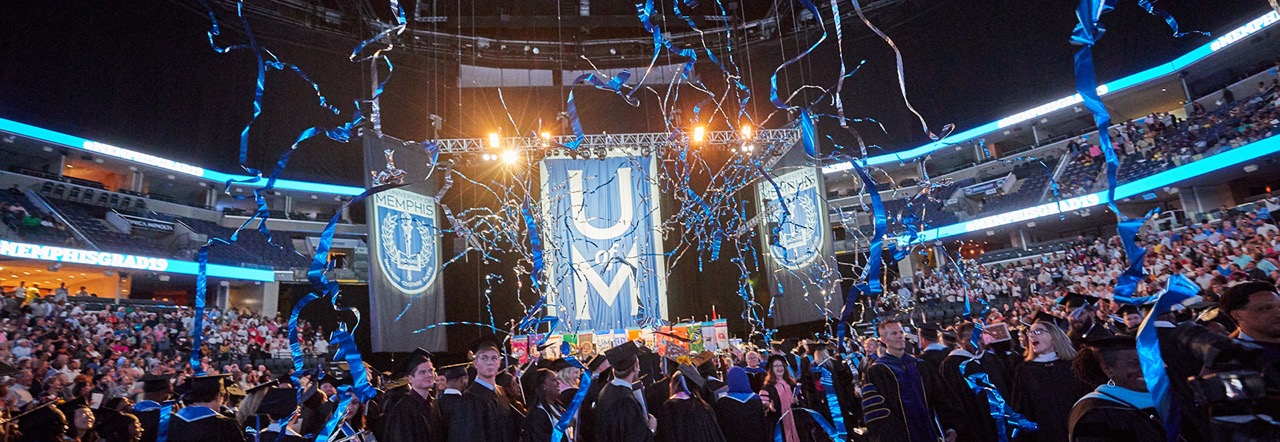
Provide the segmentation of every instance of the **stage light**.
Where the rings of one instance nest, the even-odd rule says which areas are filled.
[[[506,164],[515,164],[519,159],[519,153],[515,149],[503,151],[501,155],[502,161]]]
[[[747,152],[749,153],[754,151],[755,146],[749,143],[742,146],[742,151]]]
[[[705,140],[706,134],[706,130],[704,126],[699,125],[693,129],[692,138],[693,143],[701,143]]]
[[[753,127],[748,123],[744,123],[740,129],[740,138],[743,140],[749,140],[753,139],[754,132],[753,131]]]
[[[499,134],[495,132],[491,132],[488,136],[489,142],[490,147],[496,148],[500,146],[500,141]]]
[[[543,140],[550,140],[552,135],[549,131],[542,131],[540,135]]]

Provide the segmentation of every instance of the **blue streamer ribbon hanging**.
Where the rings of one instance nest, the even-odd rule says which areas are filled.
[[[159,422],[156,441],[158,442],[166,442],[168,431],[175,402],[171,400],[163,402],[159,411]]]
[[[1117,183],[1118,158],[1115,153],[1109,134],[1111,118],[1098,93],[1095,70],[1091,49],[1106,31],[1100,23],[1101,16],[1114,8],[1115,0],[1081,0],[1077,8],[1076,13],[1079,22],[1072,32],[1071,43],[1081,46],[1075,55],[1074,65],[1075,83],[1078,94],[1082,97],[1083,103],[1093,114],[1100,145],[1106,160],[1108,186],[1107,199],[1108,206],[1117,216],[1121,216],[1114,200]]]
[[[1140,305],[1151,301],[1155,297],[1151,296],[1138,299],[1132,298],[1139,283],[1146,279],[1147,273],[1143,267],[1144,258],[1147,251],[1145,247],[1138,246],[1136,242],[1138,233],[1143,224],[1153,216],[1159,213],[1160,209],[1155,208],[1141,218],[1125,219],[1117,224],[1118,235],[1122,242],[1125,254],[1129,261],[1129,266],[1117,279],[1113,299],[1117,302]]]
[[[778,109],[787,110],[796,109],[798,106],[790,106],[779,97],[777,82],[780,72],[787,67],[808,55],[827,39],[828,33],[819,10],[811,0],[798,0],[801,4],[819,23],[822,27],[822,36],[811,46],[799,54],[784,62],[776,68],[770,79],[770,100]]]
[[[835,391],[835,386],[833,376],[830,370],[825,367],[819,366],[821,373],[821,385],[823,386],[829,411],[831,415],[834,434],[831,435],[833,441],[842,441],[846,438],[847,432],[841,407]]]
[[[631,72],[625,69],[607,81],[603,80],[600,76],[594,73],[582,74],[574,80],[573,85],[575,86],[581,83],[589,84],[598,89],[611,91],[624,98],[627,103],[633,107],[639,105],[639,100],[630,94],[623,92],[622,88],[630,77]],[[568,97],[566,110],[575,139],[568,142],[563,145],[570,149],[577,149],[585,137],[578,114],[573,87],[571,87]],[[640,88],[638,86],[632,89],[632,94]]]
[[[1037,423],[1031,421],[1015,411],[1010,407],[997,389],[991,383],[987,373],[980,372],[964,377],[965,381],[974,393],[987,399],[990,415],[994,418],[999,442],[1007,442],[1010,436],[1008,426],[1013,425],[1012,437],[1016,438],[1021,430],[1038,431],[1039,427]],[[971,359],[961,363],[959,370],[963,377],[968,363],[975,359]]]
[[[883,239],[887,230],[887,216],[875,182],[864,167],[853,161],[853,168],[863,183],[864,189],[869,195],[872,202],[874,225],[873,235],[870,239],[868,260],[860,279],[848,292],[840,317],[837,332],[839,346],[843,347],[843,339],[846,332],[845,327],[852,315],[855,302],[859,293],[870,296],[879,295],[883,290],[880,279],[884,248]]]
[[[1138,0],[1138,4],[1144,8],[1149,13],[1157,16],[1163,19],[1173,31],[1175,38],[1180,38],[1186,35],[1194,33],[1208,36],[1209,33],[1201,31],[1180,32],[1178,23],[1172,15],[1164,9],[1155,7],[1156,0]],[[1272,0],[1273,4],[1275,0]]]
[[[1180,274],[1175,274],[1168,279],[1167,288],[1157,295],[1154,306],[1144,319],[1136,337],[1136,345],[1146,385],[1159,414],[1169,442],[1177,442],[1179,434],[1177,418],[1170,411],[1170,383],[1160,349],[1155,322],[1159,316],[1169,311],[1173,306],[1196,296],[1200,289],[1195,282]]]
[[[583,370],[578,390],[575,394],[571,402],[565,410],[553,428],[551,442],[560,442],[568,426],[582,404],[591,385],[591,376],[590,371],[575,357],[566,355],[565,360],[573,367],[578,368]],[[562,353],[568,354],[564,350],[563,346],[569,344],[566,342],[562,344]]]

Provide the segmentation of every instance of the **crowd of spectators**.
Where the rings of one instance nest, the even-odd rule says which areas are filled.
[[[1113,126],[1110,130],[1110,137],[1121,164],[1119,175],[1121,183],[1251,143],[1280,133],[1280,79],[1275,79],[1271,83],[1259,82],[1257,92],[1238,100],[1227,88],[1213,111],[1206,111],[1202,104],[1194,102],[1188,119],[1181,119],[1170,113],[1155,113]],[[1060,197],[1068,198],[1096,191],[1105,182],[1100,180],[1105,157],[1096,137],[1082,136],[1069,140],[1067,148],[1073,155],[1069,160],[1082,166],[1079,173],[1065,174],[1059,179]]]
[[[20,190],[15,187],[6,191],[5,198],[0,198],[0,216],[8,230],[20,238],[49,238],[56,239],[59,244],[71,246],[75,244],[75,240],[68,230],[66,225],[47,215],[43,215],[30,210],[19,201],[25,200]]]
[[[55,295],[30,299],[10,293],[3,298],[3,307],[0,311],[0,361],[13,367],[15,372],[0,388],[3,411],[13,414],[27,409],[33,404],[59,399],[68,400],[88,395],[92,400],[105,401],[114,398],[134,399],[142,392],[140,380],[144,374],[172,374],[181,379],[191,375],[188,359],[191,348],[190,333],[194,320],[193,309],[182,307],[152,310],[110,305],[103,309],[90,308],[95,304],[77,296],[55,302]],[[289,358],[286,324],[280,316],[269,318],[234,309],[223,311],[212,309],[206,311],[203,367],[210,373],[226,373],[245,390],[279,375],[268,368],[270,359],[285,360]],[[320,356],[329,352],[322,330],[300,320],[299,332],[305,355]]]

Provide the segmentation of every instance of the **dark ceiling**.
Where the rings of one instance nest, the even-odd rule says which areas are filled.
[[[0,2],[0,26],[7,34],[0,41],[0,116],[226,171],[236,171],[239,134],[251,116],[256,65],[248,52],[215,53],[208,44],[209,21],[197,0],[139,0],[125,5],[95,0],[64,0],[55,2]],[[965,129],[1073,91],[1072,48],[1067,39],[1075,23],[1073,1],[897,0],[884,2],[869,17],[894,39],[903,56],[908,97],[934,129],[949,122]],[[268,168],[303,128],[335,126],[349,120],[353,101],[369,96],[368,64],[353,64],[347,59],[353,46],[385,26],[356,17],[390,18],[387,1],[303,0],[280,1],[250,0],[250,23],[261,44],[305,71],[344,112],[336,117],[316,105],[315,91],[290,73],[270,72],[262,112],[251,131],[249,163]],[[496,128],[518,134],[548,123],[564,108],[568,88],[509,88],[500,101],[495,89],[459,90],[457,75],[459,64],[486,65],[481,51],[424,51],[407,42],[389,54],[397,66],[382,100],[384,130],[401,139],[421,140],[432,136],[429,115],[444,115],[443,137],[478,137]],[[592,0],[586,18],[578,12],[579,1],[454,1],[419,7],[412,1],[403,4],[419,16],[444,18],[411,24],[410,30],[440,32],[435,38],[542,39],[588,42],[612,38],[647,39],[630,2]],[[902,102],[893,52],[856,18],[843,21],[845,64],[866,64],[843,84],[845,114],[883,122],[884,133],[872,124],[855,125],[869,141],[890,152],[927,142],[919,123]],[[774,19],[779,24],[762,43],[735,45],[735,59],[754,97],[747,112],[760,122],[775,109],[768,101],[770,77],[782,61],[801,52],[821,36],[817,27],[806,25],[797,0],[742,1],[737,23]],[[1211,40],[1198,34],[1175,40],[1165,23],[1131,2],[1123,2],[1103,20],[1109,30],[1095,50],[1100,81],[1117,78],[1171,59]],[[579,89],[577,104],[587,133],[663,131],[656,97],[649,93],[635,109],[611,93]],[[321,140],[304,144],[287,177],[357,184],[366,173],[357,147]],[[1184,27],[1222,32],[1266,12],[1267,1],[1163,0]],[[784,96],[807,85],[831,86],[840,71],[834,34],[818,50],[780,73],[777,85]],[[244,43],[246,37],[227,1],[214,2],[223,29],[220,44]],[[703,60],[695,68],[716,94],[728,89],[716,66]],[[669,0],[655,3],[667,18],[663,28],[676,35],[691,28],[674,16]],[[706,26],[708,16],[720,15],[715,1],[705,0],[688,12]],[[582,55],[565,54],[563,60],[544,56],[537,66],[582,63]],[[677,106],[688,109],[699,103],[694,94],[683,94]],[[308,5],[328,6],[337,16],[320,14]],[[819,113],[835,111],[827,101],[814,105]],[[659,63],[681,63],[664,50]],[[640,45],[639,59],[649,59],[652,48]],[[844,143],[838,128],[822,127]],[[282,4],[294,11],[287,17],[276,8]],[[848,14],[851,2],[840,2],[843,14]],[[806,90],[799,100],[818,99]],[[829,15],[829,2],[821,1],[824,16]],[[786,123],[776,116],[769,126]]]

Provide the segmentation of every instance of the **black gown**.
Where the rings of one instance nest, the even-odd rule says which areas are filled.
[[[978,373],[986,373],[990,382],[1006,401],[1011,397],[1010,377],[1002,362],[995,355],[985,354],[981,358],[970,360],[968,356],[954,354],[944,359],[941,370],[941,377],[946,390],[956,406],[952,412],[939,414],[943,427],[956,429],[958,442],[984,442],[998,440],[996,424],[991,415],[989,401],[986,395],[977,395],[969,386],[965,378]],[[967,361],[965,372],[961,374],[960,367]]]
[[[518,440],[524,417],[515,409],[504,395],[483,385],[478,380],[469,386],[460,398],[457,409],[450,418],[448,442],[514,442]]]
[[[654,438],[655,442],[725,442],[725,439],[716,420],[715,414],[707,404],[696,398],[682,398],[672,397],[663,403],[656,416],[658,425],[656,434]]]
[[[607,369],[599,374],[594,376],[585,396],[583,401],[578,410],[575,423],[576,429],[576,438],[577,442],[594,442],[595,433],[594,429],[595,417],[595,408],[604,386],[610,383],[611,377],[611,372]]]
[[[1092,397],[1086,397],[1078,402],[1071,412],[1069,419],[1070,441],[1075,442],[1125,442],[1148,441],[1166,441],[1165,432],[1154,409],[1139,409],[1128,404]]]
[[[561,416],[563,409],[558,406],[543,404],[539,405],[531,409],[524,423],[524,430],[521,437],[521,442],[550,442],[555,424],[558,422]],[[567,435],[562,434],[559,442],[567,441]]]
[[[382,442],[443,442],[446,437],[444,426],[436,401],[430,398],[424,398],[415,391],[411,391],[400,398],[389,408],[384,416],[384,426]]]
[[[1089,387],[1075,376],[1071,369],[1071,361],[1059,360],[1048,362],[1027,361],[1020,364],[1015,370],[1013,385],[1013,395],[1009,400],[1011,407],[1029,420],[1038,423],[1039,431],[1020,431],[1016,440],[1020,442],[1064,442],[1068,440],[1067,418],[1076,402],[1090,391]]]
[[[926,363],[906,354],[899,357],[887,354],[878,358],[865,371],[865,382],[862,386],[862,400],[863,420],[868,429],[866,440],[885,442],[891,441],[934,442],[941,440],[942,436],[935,422],[935,410],[950,403],[952,399],[933,394],[942,389],[937,373],[929,372]]]
[[[648,418],[639,401],[633,396],[630,388],[611,384],[603,386],[593,413],[594,421],[591,425],[593,431],[591,440],[595,442],[654,442],[654,435],[648,428]]]
[[[448,434],[448,429],[462,396],[460,393],[456,394],[452,393],[442,393],[437,398],[437,403],[444,425],[444,434]]]
[[[156,442],[158,436],[160,404],[156,402],[148,400],[137,402],[131,413],[139,419],[143,430],[140,442]]]
[[[744,401],[728,396],[721,397],[715,403],[713,407],[720,428],[725,440],[735,442],[767,442],[773,439],[773,430],[765,416],[765,408],[759,396],[754,394],[750,399]]]
[[[200,406],[189,406],[174,413],[170,420],[167,436],[167,441],[176,442],[220,442],[245,441],[245,437],[236,420],[222,415],[206,407]]]

